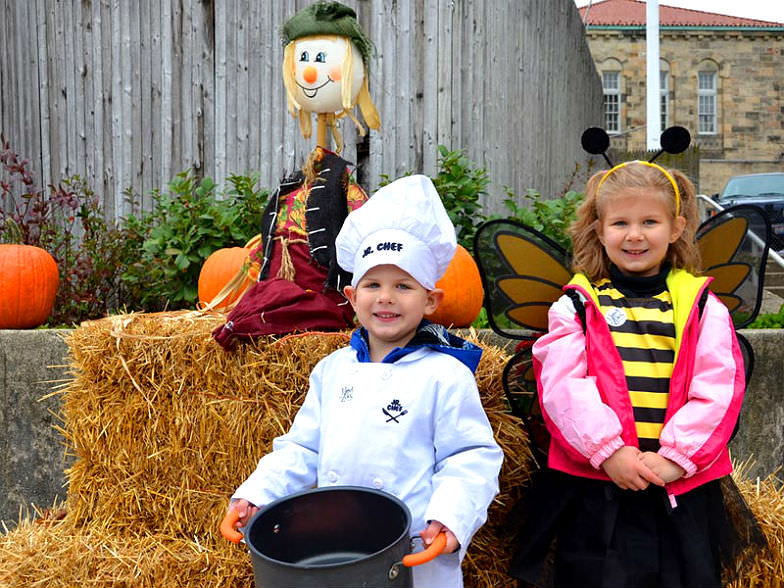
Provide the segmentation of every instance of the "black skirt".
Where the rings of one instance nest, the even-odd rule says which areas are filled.
[[[510,525],[517,530],[517,550],[509,573],[524,585],[547,586],[645,587],[722,586],[736,578],[745,561],[750,563],[767,545],[765,537],[730,476],[707,483],[676,497],[677,506],[673,508],[664,488],[652,485],[644,491],[622,490],[611,482],[586,479],[546,469],[537,474],[530,489],[513,511]]]

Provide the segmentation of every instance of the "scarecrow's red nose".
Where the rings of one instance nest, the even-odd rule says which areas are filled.
[[[314,83],[317,79],[318,73],[315,67],[311,65],[309,65],[304,68],[303,73],[303,77],[305,82],[309,84]]]

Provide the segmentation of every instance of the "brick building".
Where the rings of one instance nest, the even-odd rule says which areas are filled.
[[[729,16],[660,5],[660,97],[661,129],[677,124],[688,128],[700,149],[699,192],[711,194],[720,191],[727,179],[734,174],[784,170],[784,24]],[[612,137],[612,147],[624,150],[644,149],[646,144],[646,2],[634,0],[603,0],[579,9],[586,27],[586,37],[604,88],[604,125]]]

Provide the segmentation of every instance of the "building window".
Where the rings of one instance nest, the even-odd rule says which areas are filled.
[[[698,73],[698,130],[699,134],[717,134],[717,76],[716,72],[710,71],[702,71]]]
[[[615,71],[603,72],[602,77],[603,90],[604,100],[603,104],[604,112],[604,127],[607,133],[619,133],[621,129],[620,126],[620,72]]]
[[[660,130],[663,131],[669,127],[669,88],[668,83],[669,77],[668,72],[662,71],[660,74]]]

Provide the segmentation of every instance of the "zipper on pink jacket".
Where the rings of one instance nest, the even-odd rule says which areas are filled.
[[[666,484],[665,487],[671,508],[674,509],[678,507],[678,504],[675,495],[671,492],[667,486]]]

